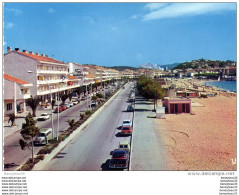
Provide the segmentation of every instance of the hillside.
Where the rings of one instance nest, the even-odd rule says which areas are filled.
[[[110,68],[115,69],[119,71],[122,71],[126,69],[135,70],[139,69],[138,68],[129,66],[113,66],[111,67],[107,67]]]
[[[228,60],[226,61],[212,60],[198,59],[200,60],[195,60],[188,62],[181,63],[174,67],[173,69],[186,69],[190,68],[194,69],[201,68],[214,68],[230,66],[234,66],[237,64],[233,61]]]

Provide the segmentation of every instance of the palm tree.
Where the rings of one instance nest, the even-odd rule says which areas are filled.
[[[67,121],[69,125],[71,130],[72,130],[75,125],[75,123],[74,119],[68,119]]]
[[[36,110],[38,105],[39,105],[40,100],[36,95],[34,98],[31,96],[32,97],[25,102],[31,107],[33,113],[33,117],[36,117]]]
[[[8,123],[11,122],[11,126],[15,126],[16,125],[15,122],[16,117],[14,113],[11,113],[7,115],[9,118]]]

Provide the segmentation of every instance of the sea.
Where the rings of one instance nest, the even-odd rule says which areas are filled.
[[[236,92],[237,89],[236,88],[237,84],[236,86],[236,81],[204,81],[206,82],[202,82],[201,84],[214,87],[217,87],[224,90],[232,92]]]

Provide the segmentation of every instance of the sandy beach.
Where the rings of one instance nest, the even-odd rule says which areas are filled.
[[[158,128],[163,139],[167,155],[165,158],[169,168],[169,170],[196,170],[227,171],[236,170],[236,166],[231,160],[235,161],[236,155],[236,97],[220,95],[220,96],[205,98],[198,98],[192,99],[193,104],[192,109],[192,114],[167,114],[165,119],[157,120]]]

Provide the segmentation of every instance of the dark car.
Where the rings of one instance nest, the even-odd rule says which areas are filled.
[[[129,112],[133,112],[134,110],[133,105],[128,105],[127,110]]]
[[[113,151],[112,157],[109,164],[109,168],[118,168],[123,169],[128,168],[129,158],[129,152],[130,151],[126,150],[117,149]]]

